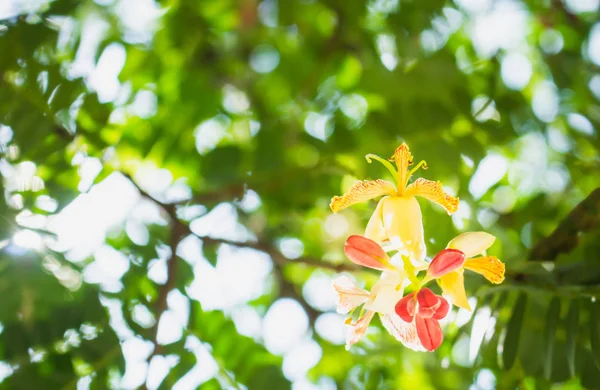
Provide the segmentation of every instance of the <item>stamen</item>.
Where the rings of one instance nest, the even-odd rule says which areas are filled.
[[[371,158],[383,164],[388,170],[391,173],[394,178],[397,176],[397,172],[393,166],[390,162],[374,154],[367,154],[365,157],[368,163],[372,162]]]
[[[348,317],[344,322],[346,325],[350,325],[352,322],[352,317]]]
[[[418,169],[422,168],[423,170],[427,170],[428,168],[427,164],[425,160],[421,160],[412,170],[409,171],[408,178],[414,174]]]

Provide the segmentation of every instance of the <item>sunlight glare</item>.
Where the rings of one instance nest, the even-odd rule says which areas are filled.
[[[42,240],[39,234],[33,231],[29,230],[20,230],[14,234],[12,241],[15,245],[19,246],[19,247],[27,249],[40,250],[43,246]]]

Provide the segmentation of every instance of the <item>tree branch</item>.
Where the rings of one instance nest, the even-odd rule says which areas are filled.
[[[156,307],[157,322],[154,330],[155,350],[148,360],[161,352],[161,348],[156,342],[156,335],[158,328],[158,322],[162,314],[167,308],[166,298],[168,294],[175,286],[178,259],[176,255],[176,247],[183,236],[193,234],[206,244],[224,244],[242,248],[248,248],[263,252],[269,255],[273,262],[275,275],[279,283],[280,296],[296,299],[306,312],[312,327],[320,312],[308,304],[295,284],[289,281],[284,274],[285,266],[295,263],[313,267],[326,269],[337,272],[346,272],[367,271],[367,270],[352,263],[334,264],[307,257],[303,257],[293,260],[289,260],[276,248],[271,244],[264,241],[249,241],[243,242],[197,235],[191,230],[188,224],[180,220],[177,215],[177,204],[164,203],[151,196],[148,192],[138,186],[130,175],[123,173],[139,191],[142,196],[153,202],[167,214],[172,224],[172,232],[170,245],[172,252],[168,267],[168,280],[159,291]]]
[[[573,250],[578,244],[580,234],[590,231],[600,224],[600,187],[593,190],[591,194],[576,206],[549,236],[539,241],[534,247],[530,255],[530,259],[535,260],[546,260],[553,261],[562,253],[567,253]]]

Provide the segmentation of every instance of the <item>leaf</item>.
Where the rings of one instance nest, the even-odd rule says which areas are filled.
[[[572,300],[566,320],[566,356],[567,362],[571,376],[575,376],[576,372],[576,367],[575,363],[576,359],[576,350],[577,346],[576,342],[579,328],[579,305],[576,299]]]
[[[544,358],[545,358],[544,365],[544,375],[549,380],[552,372],[553,353],[556,330],[560,315],[560,298],[554,297],[550,303],[547,313],[544,331],[544,345],[545,349]]]
[[[204,257],[213,267],[216,266],[218,259],[218,250],[220,246],[220,244],[216,242],[208,241],[209,240],[202,242],[202,253]]]
[[[581,384],[583,388],[590,389],[597,389],[600,382],[600,371],[594,362],[592,357],[588,351],[584,349],[584,355],[581,363],[582,369],[580,375]]]
[[[524,315],[527,302],[527,296],[525,293],[521,293],[518,297],[511,316],[508,323],[504,341],[502,347],[502,362],[504,370],[510,370],[514,364],[518,351]]]
[[[592,355],[594,361],[597,367],[600,368],[600,303],[591,301],[590,302],[589,306],[590,314],[590,339]]]
[[[217,311],[203,311],[198,303],[193,303],[191,307],[190,324],[189,331],[200,340],[211,345],[211,354],[222,367],[234,375],[236,381],[246,385],[248,389],[261,389],[265,388],[282,389],[287,389],[291,387],[290,382],[285,378],[281,369],[282,359],[270,353],[267,349],[250,338],[239,334],[234,323],[221,312]]]

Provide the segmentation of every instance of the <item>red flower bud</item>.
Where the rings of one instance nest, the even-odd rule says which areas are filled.
[[[460,269],[464,265],[465,259],[465,255],[463,252],[456,249],[444,249],[436,255],[429,265],[428,270],[428,275],[433,278],[437,278],[446,274],[453,271]]]
[[[344,248],[344,251],[347,257],[353,262],[359,265],[370,268],[380,270],[385,270],[389,268],[388,264],[389,258],[388,256],[379,244],[365,237],[357,235],[353,235],[347,238]]]

